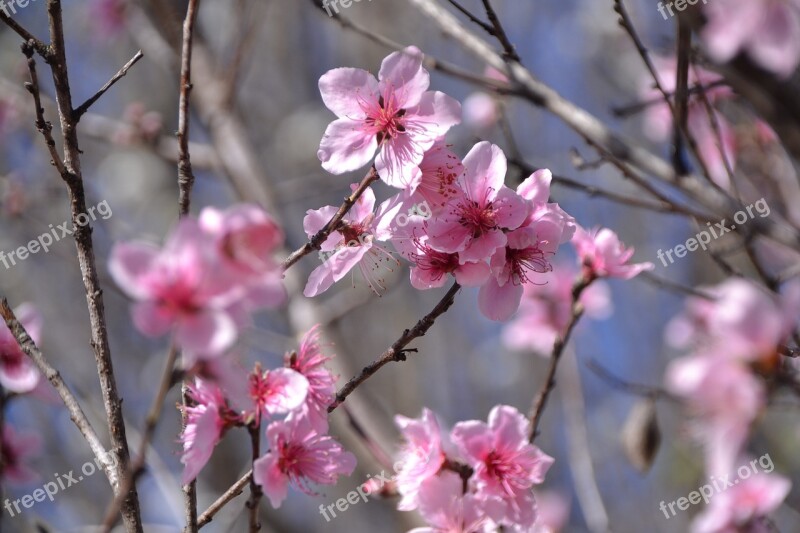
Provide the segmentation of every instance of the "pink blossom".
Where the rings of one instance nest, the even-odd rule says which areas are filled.
[[[113,278],[123,291],[135,300],[132,310],[133,321],[139,332],[152,337],[159,337],[174,328],[175,339],[191,360],[198,355],[218,355],[234,344],[237,334],[237,324],[227,306],[234,281],[218,268],[217,258],[204,233],[194,219],[183,219],[171,234],[161,250],[147,243],[135,242],[117,244],[112,250],[108,268]]]
[[[184,407],[187,419],[186,426],[181,436],[184,451],[180,461],[185,465],[181,483],[186,484],[195,479],[210,458],[215,447],[226,430],[238,421],[238,415],[230,409],[221,389],[215,384],[196,378],[194,383],[188,386],[189,405]]]
[[[301,341],[298,351],[286,354],[284,363],[287,367],[304,376],[308,382],[308,393],[299,416],[306,417],[314,430],[321,434],[328,431],[328,415],[327,408],[334,401],[336,392],[335,385],[337,379],[324,364],[332,358],[323,355],[319,340],[319,325],[315,325],[306,333]]]
[[[635,252],[633,248],[626,248],[613,231],[606,228],[586,231],[579,225],[572,240],[580,260],[584,267],[592,277],[614,277],[624,279],[631,279],[643,271],[652,270],[655,266],[649,262],[634,264],[627,264]]]
[[[685,400],[690,411],[695,417],[694,429],[697,437],[705,444],[707,461],[713,471],[729,471],[745,442],[752,423],[766,404],[766,394],[764,384],[744,365],[724,356],[689,356],[672,361],[666,371],[665,379],[668,390]]]
[[[483,514],[478,499],[472,494],[463,494],[463,483],[461,477],[453,471],[443,471],[440,475],[429,478],[422,485],[419,492],[419,512],[430,526],[412,529],[408,533],[476,533],[484,531],[488,520]]]
[[[0,321],[0,385],[9,391],[21,394],[29,392],[35,389],[40,380],[40,373],[32,362],[19,346],[16,339],[7,327],[4,322]],[[23,304],[14,310],[15,315],[20,323],[25,329],[34,342],[38,344],[41,339],[42,320],[37,310],[31,304]]]
[[[536,283],[538,275],[551,271],[552,267],[549,261],[561,244],[570,240],[576,228],[574,219],[563,211],[557,204],[548,203],[550,182],[552,178],[550,171],[545,169],[536,172],[522,183],[517,190],[517,194],[528,202],[529,212],[521,227],[506,234],[506,245],[497,249],[490,260],[493,275],[489,279],[481,288],[479,295],[479,308],[485,317],[498,321],[507,320],[517,311],[524,291],[523,286],[530,283]]]
[[[38,474],[26,464],[30,458],[40,454],[42,446],[41,438],[36,433],[28,432],[16,432],[10,425],[6,424],[2,428],[0,447],[1,451],[0,460],[0,480],[16,485],[23,485],[39,479]]]
[[[570,265],[562,264],[554,267],[553,271],[542,275],[538,283],[526,284],[518,314],[514,320],[504,327],[502,337],[504,344],[510,348],[520,350],[530,350],[543,355],[550,355],[557,337],[563,333],[571,317],[572,303],[572,289],[578,273]],[[608,285],[602,281],[595,281],[582,292],[580,302],[585,310],[585,316],[597,319],[607,318],[612,313],[612,304]]]
[[[237,290],[230,295],[234,299],[239,299],[249,308],[275,308],[286,301],[286,292],[283,286],[280,268],[272,255],[284,240],[283,232],[277,223],[260,207],[250,204],[241,204],[224,211],[209,207],[204,209],[199,216],[199,223],[202,229],[214,237],[222,268],[226,269],[231,277],[239,279]]]
[[[469,95],[464,101],[462,105],[464,124],[478,130],[487,130],[496,124],[500,117],[499,105],[495,98],[483,92],[476,92]]]
[[[402,496],[397,509],[407,511],[417,508],[419,501],[421,484],[439,472],[446,458],[443,446],[441,430],[435,415],[431,410],[424,408],[420,418],[412,419],[399,415],[395,416],[395,423],[402,433],[405,443],[394,466],[398,491]]]
[[[739,278],[732,278],[715,287],[701,288],[711,299],[692,297],[687,300],[685,311],[670,322],[664,336],[668,343],[678,348],[694,347],[699,353],[720,355],[733,359],[748,361],[760,361],[770,366],[777,363],[779,345],[785,341],[797,325],[800,314],[800,294],[794,285],[779,298],[763,290],[751,281]]]
[[[256,424],[260,424],[262,416],[268,419],[276,414],[285,414],[299,408],[306,399],[309,388],[308,380],[300,373],[288,368],[281,368],[262,371],[260,364],[256,364],[255,368],[248,378],[248,390],[252,406],[249,411],[254,413]]]
[[[526,418],[514,408],[509,406],[497,406],[490,412],[488,424],[480,421],[467,421],[456,424],[451,433],[451,439],[474,472],[470,481],[477,492],[477,496],[485,502],[487,514],[498,523],[519,525],[523,527],[531,527],[536,521],[535,502],[530,488],[535,484],[543,482],[546,472],[555,460],[528,442],[529,425]]]
[[[427,202],[433,214],[438,214],[446,205],[449,200],[457,196],[461,191],[458,181],[464,170],[464,166],[456,154],[452,152],[443,139],[439,139],[430,149],[426,151],[422,161],[419,166],[421,173],[421,181],[412,197],[415,203]]]
[[[537,520],[531,533],[557,533],[562,530],[566,531],[565,527],[569,521],[570,509],[570,503],[569,498],[555,491],[535,491],[535,497],[537,505]]]
[[[425,152],[452,126],[460,122],[461,111],[459,102],[440,92],[427,91],[429,84],[429,74],[422,66],[423,54],[414,46],[384,58],[377,81],[369,72],[354,68],[340,68],[329,71],[320,78],[319,86],[324,104],[339,118],[328,126],[320,145],[318,156],[324,168],[331,173],[340,174],[365,166],[379,149],[375,164],[381,179],[391,186],[413,190],[419,183],[421,173],[418,167]]]
[[[480,142],[473,147],[463,161],[465,171],[459,182],[462,192],[448,202],[440,215],[429,222],[428,227],[429,244],[438,251],[450,253],[459,253],[460,262],[479,262],[491,257],[495,250],[506,245],[507,240],[504,230],[514,230],[524,222],[529,213],[529,206],[522,197],[504,185],[507,164],[505,156],[500,148],[487,142]]]
[[[785,499],[792,486],[791,481],[780,475],[759,472],[745,479],[736,479],[736,484],[713,497],[707,509],[693,520],[690,531],[694,533],[737,533],[745,531],[749,533],[765,533],[773,529],[758,521],[777,509]]]
[[[336,282],[340,280],[352,269],[357,266],[373,291],[377,293],[383,287],[381,278],[373,279],[372,273],[381,268],[388,268],[385,263],[398,263],[391,254],[376,242],[386,240],[390,237],[388,226],[390,199],[380,205],[376,214],[374,211],[375,197],[372,189],[367,189],[343,219],[341,224],[322,245],[320,255],[323,261],[310,275],[304,291],[304,296],[313,297],[326,291]],[[310,238],[317,233],[333,216],[338,208],[334,206],[327,206],[317,210],[309,210],[304,220],[304,229]]]
[[[356,459],[354,455],[344,450],[342,446],[330,436],[320,435],[313,431],[306,419],[272,422],[266,430],[269,452],[253,463],[253,478],[257,484],[261,485],[274,508],[278,508],[287,495],[287,490],[290,483],[306,493],[312,493],[308,483],[332,485],[336,483],[339,475],[350,475],[356,467]]]
[[[704,7],[704,14],[708,20],[702,31],[701,36],[712,59],[718,62],[728,62],[740,52],[745,52],[758,64],[765,69],[785,78],[792,74],[800,61],[800,2],[796,0],[715,0]]]

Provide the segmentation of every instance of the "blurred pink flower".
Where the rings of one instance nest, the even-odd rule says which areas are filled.
[[[463,483],[461,477],[453,471],[443,471],[440,475],[429,478],[422,485],[419,492],[419,513],[430,526],[411,529],[408,533],[477,533],[486,531],[487,519],[480,508],[476,497],[472,494],[463,494]]]
[[[184,409],[186,416],[186,426],[181,435],[181,440],[184,450],[181,458],[184,468],[182,483],[186,484],[195,479],[210,458],[214,449],[227,429],[239,421],[239,416],[229,407],[220,387],[213,383],[196,378],[193,384],[188,385],[188,390],[187,394],[190,401]]]
[[[207,236],[193,219],[183,219],[169,236],[163,248],[159,249],[149,243],[135,242],[116,244],[112,250],[108,267],[112,277],[124,292],[135,300],[132,310],[133,320],[139,332],[152,337],[162,336],[174,327],[175,339],[191,363],[195,357],[219,355],[236,342],[237,324],[227,308],[230,291],[235,288],[234,281],[218,267],[218,258],[209,244]]]
[[[309,483],[332,485],[336,483],[339,475],[350,475],[356,467],[356,458],[331,437],[315,433],[306,419],[272,422],[266,430],[269,452],[253,463],[253,478],[257,484],[261,485],[274,508],[278,508],[287,495],[287,490],[290,483],[306,493],[311,494]]]
[[[309,387],[308,380],[300,373],[288,368],[281,368],[266,370],[262,370],[259,363],[248,377],[248,389],[251,405],[248,414],[253,413],[256,424],[260,424],[262,417],[268,419],[277,414],[285,414],[300,407],[306,399]]]
[[[4,322],[0,320],[0,386],[9,391],[20,394],[31,392],[36,388],[40,381],[40,373],[28,356],[22,351],[13,335]],[[22,304],[14,310],[15,315],[20,323],[25,329],[33,341],[38,345],[41,339],[42,320],[37,310],[30,304]]]
[[[320,145],[318,156],[324,169],[337,175],[363,167],[371,160],[376,150],[380,150],[374,164],[382,180],[391,186],[413,191],[419,183],[421,176],[419,165],[426,150],[452,126],[460,122],[461,108],[457,101],[441,92],[427,91],[429,84],[429,74],[422,66],[423,54],[414,46],[391,54],[384,59],[377,80],[370,72],[354,68],[339,68],[331,70],[320,78],[319,86],[324,104],[339,117],[328,126]]]
[[[115,37],[123,31],[127,21],[127,0],[93,0],[89,4],[91,19],[96,25],[98,31],[101,37],[106,38]]]
[[[765,533],[775,530],[763,523],[759,523],[759,519],[765,517],[779,507],[789,493],[792,485],[791,481],[780,475],[758,472],[749,478],[737,479],[735,485],[714,496],[705,510],[692,521],[690,532],[695,533]]]
[[[571,265],[562,264],[554,266],[553,271],[542,275],[538,283],[526,284],[518,314],[503,330],[502,339],[505,345],[513,349],[522,350],[531,350],[542,355],[549,355],[558,336],[563,333],[571,317],[572,299],[572,288],[578,274]],[[580,302],[585,310],[585,316],[597,319],[607,318],[612,313],[612,302],[608,285],[602,281],[595,281],[582,292]]]
[[[528,441],[529,424],[527,419],[512,406],[496,406],[489,414],[488,424],[480,421],[467,421],[456,424],[451,433],[451,439],[463,457],[475,471],[470,481],[476,491],[476,497],[484,505],[487,515],[499,524],[532,527],[536,520],[536,506],[531,487],[544,481],[545,474],[554,460]]]
[[[588,231],[578,226],[572,240],[582,265],[590,277],[612,277],[624,279],[631,279],[643,271],[652,270],[655,266],[649,262],[634,264],[628,264],[634,253],[634,249],[625,247],[618,237],[612,230],[605,228],[600,229],[596,228]]]
[[[518,228],[525,220],[529,213],[529,208],[525,200],[515,192],[504,185],[507,164],[505,156],[500,148],[485,141],[476,144],[463,160],[465,171],[459,181],[462,191],[447,203],[441,215],[431,220],[428,225],[428,242],[433,248],[442,252],[453,253],[458,252],[461,263],[484,261],[507,242],[504,231]]]
[[[0,449],[0,481],[15,485],[24,485],[37,480],[40,476],[26,464],[31,458],[41,453],[42,441],[38,434],[30,432],[16,432],[10,425],[4,424],[2,430]]]
[[[796,0],[714,0],[704,6],[704,14],[708,19],[700,34],[712,59],[720,63],[729,61],[741,52],[745,52],[759,65],[763,68],[785,78],[792,74],[800,62],[800,2]]]
[[[568,497],[554,491],[535,491],[535,496],[537,507],[537,519],[535,524],[531,533],[557,533],[564,530],[569,520],[570,510],[570,502]]]
[[[487,130],[496,124],[500,117],[500,113],[498,103],[492,96],[483,92],[476,92],[471,94],[464,100],[462,108],[464,124],[476,130]]]
[[[311,273],[304,290],[304,296],[314,297],[326,291],[336,282],[340,280],[357,265],[373,292],[378,293],[382,285],[382,279],[373,280],[369,272],[380,269],[382,261],[397,262],[390,253],[375,242],[385,240],[390,237],[388,229],[391,199],[380,205],[376,214],[374,211],[375,197],[373,191],[367,188],[344,218],[338,229],[332,232],[321,248],[323,263]],[[317,233],[334,215],[339,207],[327,206],[317,210],[309,210],[303,222],[304,229],[310,238]]]
[[[335,385],[337,378],[324,364],[332,358],[325,356],[322,352],[319,341],[320,329],[319,325],[315,325],[306,333],[301,341],[298,351],[285,354],[285,366],[304,376],[309,384],[307,396],[301,410],[297,411],[299,417],[306,417],[314,430],[320,433],[326,433],[328,429],[328,415],[327,408],[334,401],[336,392]],[[292,412],[289,417],[296,416]]]
[[[420,504],[419,493],[422,483],[439,472],[446,458],[443,447],[441,430],[435,415],[431,410],[424,408],[421,417],[416,420],[399,415],[395,416],[395,422],[403,436],[405,443],[398,457],[395,467],[397,488],[402,497],[398,505],[398,510],[409,511],[415,509]]]

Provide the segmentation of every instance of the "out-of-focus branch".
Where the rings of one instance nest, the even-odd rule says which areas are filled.
[[[338,406],[342,404],[353,391],[381,368],[391,362],[398,362],[406,360],[406,353],[413,350],[404,349],[414,339],[424,336],[438,317],[445,313],[452,305],[456,295],[462,286],[455,282],[445,295],[431,312],[418,321],[414,327],[405,330],[401,336],[377,359],[365,367],[359,374],[348,381],[337,393],[335,400],[328,408],[329,413],[334,411]]]
[[[352,207],[371,184],[378,180],[378,173],[373,165],[367,174],[362,180],[357,187],[344,201],[332,218],[304,245],[290,254],[281,264],[283,271],[287,270],[305,256],[311,253],[315,250],[319,250],[330,234],[338,228],[342,220]]]
[[[80,120],[80,119],[96,101],[118,81],[125,76],[130,68],[143,57],[142,51],[140,49],[131,60],[130,60],[96,93],[85,102],[75,109],[74,114],[76,122]]]
[[[216,514],[228,503],[237,496],[241,495],[245,487],[249,484],[252,477],[252,469],[236,482],[223,494],[202,513],[198,519],[198,528],[201,528],[211,522]]]
[[[20,323],[9,306],[7,301],[4,297],[0,302],[0,314],[22,350],[32,361],[57,392],[68,411],[71,419],[83,436],[90,448],[96,460],[101,467],[115,493],[119,485],[119,479],[116,471],[107,461],[108,455],[98,436],[90,423],[77,399],[69,389],[60,374],[47,360],[24,328]]]

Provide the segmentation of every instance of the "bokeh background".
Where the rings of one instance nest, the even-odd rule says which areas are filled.
[[[316,157],[319,140],[332,115],[320,101],[316,80],[331,67],[352,66],[375,71],[389,50],[343,28],[306,0],[201,0],[191,135],[196,178],[191,211],[245,199],[262,202],[283,225],[289,250],[303,244],[302,219],[308,209],[338,203],[362,173],[335,177],[322,170]],[[93,225],[96,251],[104,282],[112,351],[134,452],[167,350],[166,341],[149,341],[132,327],[126,298],[113,286],[104,266],[114,241],[144,237],[159,242],[178,217],[174,135],[177,125],[178,72],[174,45],[185,10],[184,1],[64,0],[68,55],[74,97],[78,102],[91,95],[141,47],[146,56],[83,119],[80,132],[89,206],[106,200],[114,215]],[[595,483],[612,532],[683,532],[697,507],[667,520],[658,507],[704,484],[700,452],[686,434],[684,413],[677,404],[658,402],[657,413],[663,439],[651,471],[641,474],[628,462],[620,443],[621,428],[638,399],[601,379],[585,365],[591,358],[630,382],[659,386],[671,354],[663,345],[663,327],[681,308],[684,296],[640,279],[610,282],[614,312],[608,320],[581,322],[568,353],[537,444],[557,460],[541,490],[570,504],[566,532],[588,531],[577,488]],[[503,325],[487,321],[477,312],[477,290],[462,290],[453,308],[414,346],[420,350],[406,362],[385,367],[346,401],[351,413],[388,452],[398,445],[393,415],[418,416],[423,406],[433,409],[447,426],[466,419],[485,419],[492,405],[511,404],[526,412],[543,379],[548,361],[539,355],[509,350],[500,341]],[[561,94],[666,158],[669,146],[649,143],[643,136],[641,118],[617,119],[611,108],[638,100],[646,72],[629,39],[617,24],[610,0],[493,0],[495,6],[526,67]],[[419,292],[410,287],[406,265],[387,278],[387,291],[378,299],[357,276],[315,299],[304,299],[300,289],[318,259],[309,255],[286,280],[294,297],[285,309],[261,314],[237,347],[243,361],[275,366],[312,324],[321,323],[342,382],[372,360],[436,303],[445,290]],[[33,128],[32,103],[22,87],[27,75],[18,37],[3,26],[0,30],[0,250],[12,250],[69,218],[65,187],[48,161],[40,134]],[[72,241],[63,241],[12,268],[0,270],[0,291],[13,305],[30,301],[45,315],[44,352],[86,404],[91,419],[101,428],[103,418],[83,291]],[[352,428],[344,411],[335,413],[333,431],[360,459],[356,473],[313,497],[294,491],[278,511],[262,500],[263,531],[400,532],[422,524],[414,513],[398,513],[393,499],[359,503],[329,523],[318,513],[319,504],[330,504],[382,470]],[[555,185],[552,196],[584,226],[608,225],[636,249],[636,260],[656,262],[655,275],[692,286],[721,280],[721,274],[702,253],[694,253],[664,269],[655,252],[683,242],[697,231],[683,218],[637,210]],[[588,183],[623,192],[633,191],[616,170],[605,164],[577,170],[572,149],[591,162],[597,155],[560,121],[525,102],[507,99],[502,104],[521,156],[530,164]],[[11,402],[5,416],[14,427],[40,433],[44,447],[32,465],[46,482],[55,474],[76,470],[92,456],[58,400],[45,392]],[[149,531],[175,531],[182,520],[177,395],[173,390],[166,405],[139,492]],[[373,31],[480,74],[485,69],[405,1],[362,0],[341,13]],[[16,518],[3,517],[2,531],[32,531],[40,520],[54,531],[87,531],[100,520],[111,491],[102,475],[96,474]],[[774,406],[759,424],[750,448],[755,457],[769,453],[779,472],[798,480],[798,409],[791,403]],[[226,436],[198,481],[199,509],[203,509],[247,470],[248,440],[245,431],[232,431]],[[660,16],[653,1],[627,1],[633,19],[651,51],[669,54],[675,26]],[[462,157],[479,138],[511,149],[499,126],[481,130],[464,124],[451,130],[448,140]],[[242,531],[247,527],[241,495],[204,529],[210,532]],[[800,531],[800,494],[796,487],[774,519],[782,531]],[[37,35],[46,36],[45,1],[37,0],[13,16]],[[463,100],[477,88],[433,71],[431,87]],[[42,484],[3,488],[8,496],[21,497]],[[55,93],[40,64],[43,94],[50,100]],[[381,183],[375,187],[379,201],[394,193]],[[48,119],[57,120],[52,101],[45,106]],[[478,0],[464,0],[464,5],[480,13]],[[567,246],[561,259],[573,261]],[[520,177],[512,168],[509,184]]]

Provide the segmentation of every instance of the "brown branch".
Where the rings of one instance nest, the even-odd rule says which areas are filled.
[[[328,408],[328,413],[332,412],[345,401],[348,396],[359,386],[378,371],[382,367],[391,362],[397,362],[406,361],[406,352],[417,351],[413,349],[404,349],[414,339],[424,336],[434,323],[436,319],[447,311],[452,305],[456,295],[461,288],[458,283],[454,283],[448,291],[431,312],[418,321],[411,329],[406,329],[398,340],[393,343],[380,357],[362,369],[361,373],[349,380],[337,393],[335,400]]]
[[[78,223],[78,216],[85,216],[87,209],[82,177],[76,119],[74,115],[64,41],[63,19],[60,0],[48,0],[47,6],[51,42],[48,63],[51,68],[59,114],[64,147],[64,162],[65,172],[61,175],[67,186],[70,199],[77,253],[85,288],[91,328],[91,344],[94,352],[111,439],[112,448],[118,459],[116,466],[121,486],[131,486],[121,507],[124,525],[128,531],[139,533],[142,529],[138,498],[135,485],[126,485],[130,460],[121,403],[114,375],[101,287],[94,255],[91,226]]]
[[[472,22],[480,27],[489,34],[493,36],[495,35],[493,27],[480,19],[468,10],[455,0],[447,0],[451,5],[464,15]]]
[[[34,36],[0,9],[0,21],[4,22],[7,26],[17,33],[26,43],[30,43],[36,51],[38,53],[47,61],[50,59],[52,51],[48,45]]]
[[[594,359],[590,359],[584,364],[601,379],[614,388],[632,395],[654,399],[664,399],[675,400],[674,396],[662,388],[636,383],[630,382],[619,377],[614,374],[604,366]]]
[[[252,477],[252,470],[251,470],[236,482],[222,495],[203,512],[198,519],[197,524],[199,529],[211,522],[216,514],[228,503],[237,496],[241,495],[245,487],[249,484]]]
[[[199,0],[190,0],[187,9],[185,21],[184,19],[181,61],[178,132],[179,153],[178,170],[179,200],[179,213],[183,216],[189,213],[191,191],[194,181],[189,151],[189,96],[192,88],[191,76],[192,45],[194,26]]]
[[[41,373],[51,384],[60,397],[70,415],[71,419],[83,436],[90,448],[95,458],[100,464],[113,489],[117,491],[119,480],[117,473],[111,465],[107,463],[108,454],[76,398],[65,383],[59,372],[50,364],[11,310],[6,299],[2,298],[0,302],[0,314],[22,350],[34,363]]]
[[[512,60],[518,62],[522,62],[513,45],[510,41],[494,9],[491,4],[490,0],[482,0],[486,12],[493,29],[493,34],[502,45],[506,59]]]
[[[107,83],[102,86],[100,90],[77,108],[74,111],[75,120],[78,121],[99,98],[106,92],[118,81],[125,76],[130,68],[144,56],[140,49],[132,59],[127,62]]]
[[[378,180],[378,173],[374,166],[373,166],[354,191],[349,196],[345,198],[343,203],[335,214],[308,242],[298,249],[293,252],[282,262],[281,266],[283,271],[287,270],[305,256],[319,249],[332,232],[336,230],[344,217],[356,202],[371,184]]]
[[[250,511],[249,516],[249,533],[259,533],[261,526],[259,519],[259,503],[263,493],[260,486],[256,483],[253,476],[251,476],[250,483],[250,488],[251,496],[246,505]],[[260,424],[254,423],[248,426],[248,431],[251,437],[252,457],[253,465],[260,455]]]
[[[564,331],[555,341],[545,382],[542,388],[534,400],[529,417],[531,421],[529,440],[532,444],[538,434],[538,428],[549,396],[555,386],[555,377],[557,366],[573,331],[584,311],[579,301],[582,293],[594,280],[581,277],[576,282],[572,290],[572,307],[571,318]]]

